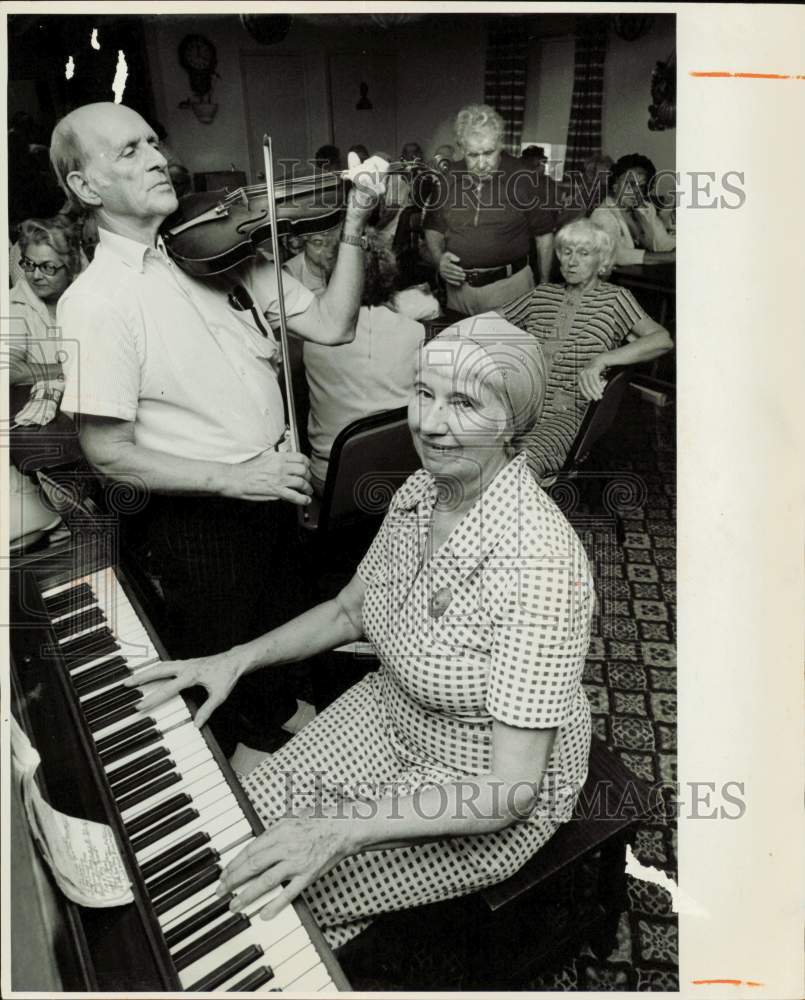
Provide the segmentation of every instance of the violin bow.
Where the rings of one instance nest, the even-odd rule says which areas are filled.
[[[276,274],[279,318],[280,322],[280,343],[282,356],[290,449],[299,453],[300,446],[293,392],[283,283],[282,278],[282,259],[280,255],[275,194],[272,139],[264,133],[263,140],[263,154],[265,168],[267,203],[271,233],[271,242]]]

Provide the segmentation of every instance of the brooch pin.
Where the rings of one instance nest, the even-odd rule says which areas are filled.
[[[429,608],[430,617],[437,619],[441,617],[447,609],[452,600],[452,591],[447,587],[441,587],[431,598]]]

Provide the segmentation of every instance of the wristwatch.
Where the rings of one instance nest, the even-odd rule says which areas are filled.
[[[357,235],[353,234],[342,233],[340,237],[340,242],[359,247],[364,250],[369,250],[369,241],[366,234]]]

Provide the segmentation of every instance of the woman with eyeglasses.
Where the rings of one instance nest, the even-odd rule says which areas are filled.
[[[612,192],[590,215],[591,221],[608,232],[615,244],[615,265],[654,264],[675,261],[675,236],[667,231],[647,193],[656,174],[656,168],[649,158],[636,153],[621,157],[615,164],[612,171]]]
[[[601,399],[605,385],[604,374],[608,367],[650,361],[668,352],[673,345],[669,332],[647,315],[629,290],[607,281],[616,251],[612,235],[589,219],[579,219],[560,228],[555,239],[555,250],[564,282],[541,285],[497,310],[506,319],[539,340],[548,368],[545,403],[542,418],[524,447],[532,473],[541,482],[561,469],[579,430],[590,401]]]
[[[81,270],[82,264],[80,237],[76,228],[58,217],[50,220],[27,219],[20,226],[18,240],[21,257],[19,263],[23,276],[14,285],[10,293],[10,383],[12,387],[12,416],[17,426],[47,425],[56,417],[63,390],[61,363],[62,344],[56,316],[56,307],[59,299]]]

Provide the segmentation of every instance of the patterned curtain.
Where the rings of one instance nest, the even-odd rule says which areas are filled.
[[[581,171],[585,160],[592,155],[601,151],[601,130],[603,95],[603,80],[608,18],[601,16],[582,15],[576,19],[574,87],[567,136],[566,173]]]
[[[518,17],[500,16],[497,24],[489,26],[488,33],[485,73],[484,102],[497,110],[506,123],[503,139],[506,151],[519,156],[520,143],[524,113],[528,57],[528,35],[524,22]]]

